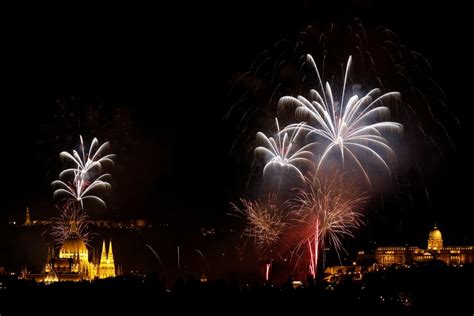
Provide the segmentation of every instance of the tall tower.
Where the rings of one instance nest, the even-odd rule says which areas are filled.
[[[108,277],[115,277],[116,273],[115,272],[115,267],[113,254],[112,247],[112,242],[110,239],[108,253],[107,259]]]
[[[52,260],[54,257],[54,247],[51,246],[51,244],[49,244],[48,247],[47,261],[46,261],[44,269],[46,273],[48,273],[53,269]]]
[[[25,224],[23,225],[28,226],[32,226],[32,222],[31,221],[29,208],[27,206],[26,211],[26,217]]]
[[[105,239],[104,239],[102,248],[100,261],[98,270],[99,278],[103,279],[101,278],[115,277],[116,275],[115,265],[114,260],[112,246],[112,242],[110,241],[109,243],[108,254],[106,248]]]
[[[99,265],[99,278],[106,278],[107,276],[106,268],[107,264],[107,260],[106,245],[105,240],[104,238],[103,242],[100,260]]]

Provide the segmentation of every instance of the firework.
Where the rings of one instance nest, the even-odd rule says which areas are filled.
[[[87,214],[83,210],[73,203],[68,203],[63,208],[59,208],[60,212],[60,216],[52,219],[50,235],[58,245],[62,245],[64,241],[73,237],[80,239],[88,246],[92,238],[88,228],[89,221]]]
[[[236,211],[244,216],[246,220],[246,227],[244,230],[243,235],[254,241],[255,246],[259,251],[266,252],[270,252],[279,240],[283,232],[287,225],[285,221],[285,213],[283,207],[278,205],[275,196],[271,196],[264,201],[252,201],[241,199],[242,206],[244,207],[240,208],[233,204],[233,207]]]
[[[310,150],[316,143],[309,143],[299,148],[296,143],[298,137],[305,126],[305,124],[296,124],[290,129],[281,131],[279,124],[278,119],[275,119],[276,123],[277,131],[275,138],[267,136],[260,132],[257,133],[257,138],[263,142],[263,146],[260,146],[255,149],[255,156],[263,156],[265,160],[265,165],[262,171],[265,177],[272,168],[285,168],[291,170],[297,174],[300,178],[304,180],[303,174],[300,170],[299,166],[312,164],[313,155]]]
[[[162,270],[163,273],[165,273],[165,268],[163,263],[160,257],[157,252],[156,252],[154,248],[148,244],[144,245],[151,251],[152,251],[152,252],[157,259],[160,264],[160,266]]]
[[[203,272],[208,272],[209,270],[208,264],[206,259],[205,258],[204,254],[198,249],[194,250],[199,254],[203,261],[205,266],[205,271]]]
[[[80,154],[75,149],[71,155],[69,152],[64,151],[60,153],[60,157],[71,162],[75,165],[75,168],[67,168],[60,173],[60,178],[69,174],[85,178],[96,168],[99,173],[102,168],[102,164],[107,163],[114,164],[113,160],[116,156],[113,154],[105,154],[106,151],[110,149],[110,144],[107,142],[99,146],[98,138],[94,138],[86,155],[85,147],[82,136],[80,136]]]
[[[294,206],[296,210],[294,215],[297,219],[297,225],[302,227],[300,240],[295,250],[300,250],[303,246],[307,246],[310,259],[310,273],[314,276],[316,275],[319,251],[320,248],[329,247],[333,247],[338,255],[340,251],[344,249],[342,245],[342,239],[349,236],[354,238],[353,231],[360,227],[362,223],[362,215],[360,211],[361,206],[365,200],[365,197],[354,192],[355,190],[350,187],[350,183],[344,181],[343,177],[334,176],[331,180],[320,181],[318,178],[311,179],[307,179],[308,187],[306,190],[301,190],[296,199]]]
[[[110,174],[100,174],[102,171],[102,164],[107,163],[113,163],[112,159],[116,156],[112,154],[105,155],[104,152],[111,146],[107,142],[100,146],[97,139],[95,137],[88,151],[86,152],[82,137],[80,137],[81,145],[81,154],[74,150],[72,154],[63,151],[60,156],[72,162],[76,166],[72,168],[67,168],[60,173],[60,178],[51,183],[56,188],[54,192],[54,197],[65,197],[66,201],[71,200],[79,202],[83,209],[83,201],[89,199],[93,200],[105,207],[106,205],[103,199],[96,194],[98,190],[105,190],[110,189],[111,185],[108,181]]]
[[[268,281],[269,279],[271,267],[271,263],[266,263],[265,266],[265,280]]]
[[[381,151],[386,152],[391,159],[395,157],[394,152],[383,135],[386,131],[402,132],[402,124],[385,120],[389,115],[390,109],[382,104],[399,95],[398,91],[380,95],[380,89],[374,89],[360,99],[357,95],[351,95],[345,103],[345,95],[347,80],[353,59],[349,57],[344,77],[344,82],[339,102],[334,100],[331,86],[327,81],[324,89],[318,69],[312,57],[307,54],[307,62],[315,69],[321,89],[321,93],[314,89],[309,92],[310,100],[300,96],[296,98],[287,96],[280,99],[280,106],[296,106],[296,118],[307,120],[309,124],[291,124],[284,130],[305,130],[309,136],[313,135],[322,141],[322,152],[316,167],[317,172],[333,150],[339,151],[342,162],[348,157],[355,162],[370,185],[370,178],[360,158],[364,153],[378,161],[390,174],[390,167]]]
[[[57,180],[53,181],[52,185],[58,188],[54,192],[54,197],[66,196],[66,199],[71,199],[76,201],[80,203],[80,204],[83,209],[83,201],[87,199],[95,200],[100,204],[105,207],[106,205],[105,201],[101,198],[95,194],[96,190],[105,189],[109,189],[111,186],[105,179],[111,175],[105,174],[96,179],[91,182],[80,177],[76,173],[72,182],[67,183],[61,180]]]

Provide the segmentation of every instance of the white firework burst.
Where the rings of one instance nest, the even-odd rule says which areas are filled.
[[[390,110],[384,103],[400,96],[398,92],[381,93],[379,89],[374,89],[361,98],[357,95],[352,95],[346,100],[345,94],[347,81],[353,59],[349,57],[346,67],[341,97],[338,101],[334,100],[332,89],[327,81],[324,89],[318,69],[312,57],[307,54],[307,61],[315,70],[318,78],[321,91],[313,89],[309,92],[309,99],[302,96],[295,97],[287,96],[280,99],[279,105],[284,107],[289,106],[296,106],[296,117],[307,122],[306,124],[291,124],[282,131],[301,130],[306,131],[308,136],[314,135],[321,142],[319,159],[316,168],[317,172],[325,162],[332,151],[339,151],[342,162],[348,157],[355,162],[369,184],[371,183],[369,175],[361,160],[361,155],[368,155],[385,168],[390,175],[391,170],[388,159],[395,159],[395,154],[384,134],[388,132],[401,132],[403,128],[401,124],[387,120],[390,114]]]
[[[264,134],[260,132],[257,133],[257,138],[264,144],[255,149],[255,155],[264,157],[265,163],[263,171],[265,177],[271,169],[276,169],[281,168],[288,169],[296,173],[300,178],[304,180],[304,176],[300,169],[301,166],[313,164],[313,153],[309,150],[317,143],[311,142],[299,148],[297,142],[298,137],[304,129],[305,125],[304,123],[296,124],[289,129],[280,130],[279,122],[275,118],[277,130],[275,137],[268,137]]]

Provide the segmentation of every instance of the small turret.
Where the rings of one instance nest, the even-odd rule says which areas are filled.
[[[27,206],[26,211],[26,217],[25,224],[23,225],[28,226],[32,226],[32,222],[31,221],[29,208]]]

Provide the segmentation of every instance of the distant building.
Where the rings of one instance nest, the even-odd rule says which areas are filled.
[[[100,262],[96,263],[89,261],[89,252],[83,240],[73,233],[70,238],[65,241],[59,251],[59,256],[55,257],[53,248],[49,248],[47,261],[42,272],[34,274],[24,271],[22,274],[24,279],[33,279],[39,282],[51,283],[61,281],[77,281],[98,279],[102,279],[116,276],[116,271],[112,247],[112,242],[109,243],[108,251],[106,251],[106,244],[104,239],[101,252]]]
[[[461,264],[474,263],[474,246],[454,246],[444,247],[443,242],[442,235],[439,229],[435,226],[429,233],[426,250],[413,246],[399,247],[395,246],[389,247],[378,247],[375,251],[375,256],[372,257],[364,253],[363,251],[359,251],[357,259],[358,262],[366,262],[371,260],[380,265],[385,266],[395,264],[402,265],[425,262],[433,260],[440,260],[449,265],[457,265]]]
[[[114,220],[89,220],[88,223],[91,227],[103,228],[112,229],[130,229],[139,231],[144,229],[151,228],[151,225],[147,224],[146,219],[135,219],[133,220],[120,221]],[[23,224],[19,221],[18,226],[47,226],[51,225],[51,221],[47,220],[32,220],[31,217],[30,210],[27,206],[26,211],[25,221]],[[15,221],[10,221],[10,224],[16,226],[17,222]]]

